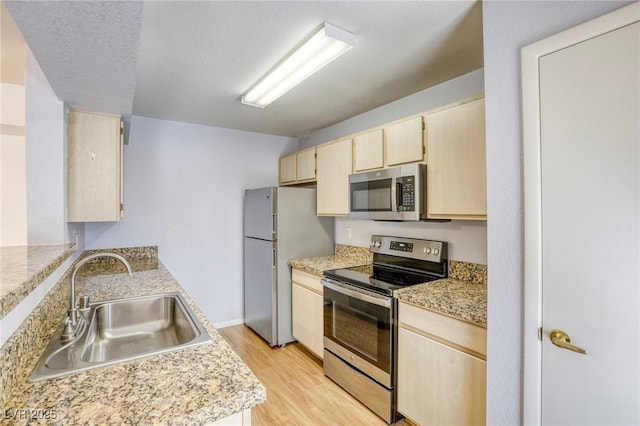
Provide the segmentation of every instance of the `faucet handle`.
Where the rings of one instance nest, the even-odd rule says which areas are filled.
[[[76,335],[72,321],[70,317],[66,317],[64,321],[64,327],[63,332],[61,336],[61,341],[63,342],[67,342],[73,340],[76,336]]]
[[[79,297],[78,305],[78,309],[81,311],[84,311],[90,309],[89,306],[90,300],[89,296],[85,295],[83,295]]]

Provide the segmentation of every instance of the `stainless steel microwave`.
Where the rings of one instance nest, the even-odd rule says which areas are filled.
[[[349,197],[350,203],[349,218],[396,221],[413,221],[426,220],[426,164],[411,164],[392,168],[354,174],[349,175]]]

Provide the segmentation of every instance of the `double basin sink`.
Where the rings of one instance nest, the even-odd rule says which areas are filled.
[[[60,325],[54,334],[28,380],[32,382],[59,377],[139,358],[182,349],[210,342],[211,338],[188,304],[180,293],[161,294],[110,301],[91,304],[84,323],[79,330],[77,338],[69,342],[61,342],[61,336],[64,330],[64,324]]]

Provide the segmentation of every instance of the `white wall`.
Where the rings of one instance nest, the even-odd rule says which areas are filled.
[[[430,222],[383,222],[367,220],[350,220],[346,218],[336,218],[335,227],[336,243],[355,246],[368,247],[371,240],[371,235],[386,235],[415,238],[420,238],[444,241],[448,242],[448,255],[449,259],[483,264],[487,264],[486,247],[486,221],[454,221],[442,223]]]
[[[27,47],[26,56],[25,87],[26,91],[26,128],[25,132],[26,154],[27,230],[27,244],[32,245],[72,242],[77,242],[80,253],[84,248],[84,223],[66,223],[66,212],[67,184],[66,178],[67,158],[67,126],[65,105],[57,97],[31,51]]]
[[[454,102],[458,100],[484,92],[483,70],[479,69],[469,73],[416,93],[348,119],[336,124],[316,131],[300,139],[300,149],[302,149],[339,138],[418,113]]]
[[[521,123],[520,48],[629,3],[569,1],[565,2],[485,1],[483,5],[485,85],[488,187],[488,331],[487,378],[487,425],[521,425],[522,397],[521,371],[522,367],[523,265],[523,225]],[[530,330],[526,338],[536,338],[536,330]]]
[[[0,33],[0,50],[2,50],[2,60],[0,64],[0,200],[0,247],[25,245],[27,240],[26,208],[27,204],[25,176],[25,139],[24,135],[25,119],[25,44],[20,32],[7,9],[5,3],[0,3],[0,15],[2,31]]]
[[[73,254],[0,321],[0,345],[4,344],[14,331],[57,283],[84,250],[84,224],[67,224],[66,219],[66,125],[63,103],[58,100],[28,47],[26,53],[25,82],[25,118],[26,122],[25,141],[25,157],[26,169],[22,168],[21,175],[26,178],[26,210],[23,217],[26,224],[25,234],[28,238],[22,244],[32,245],[73,242],[77,243],[76,250]]]
[[[124,218],[118,223],[86,223],[87,249],[152,245],[158,245],[160,259],[184,287],[211,321],[218,325],[243,322],[243,259],[242,206],[244,189],[277,185],[277,164],[279,156],[297,149],[296,139],[133,116],[131,123],[129,144],[124,147]]]
[[[66,144],[64,138],[64,104],[58,100],[31,51],[27,48],[26,63],[26,120],[28,124],[25,132],[26,146],[27,216],[27,242],[32,245],[63,242],[67,238],[65,210],[65,161],[64,148]]]
[[[25,170],[26,166],[25,155],[25,137],[21,135],[14,135],[2,133],[0,137],[0,247],[13,246],[22,246],[27,244],[27,203]]]

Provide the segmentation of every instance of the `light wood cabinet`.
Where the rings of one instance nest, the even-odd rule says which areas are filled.
[[[469,323],[400,302],[399,308],[398,363],[398,411],[414,422],[423,426],[448,424],[453,425],[485,425],[486,412],[486,329]]]
[[[323,288],[320,282],[321,278],[303,271],[298,270],[294,268],[292,271],[292,333],[294,338],[322,360],[323,356],[323,337],[324,333],[323,322]]]
[[[317,147],[317,214],[329,216],[344,216],[348,215],[349,203],[349,192],[348,177],[352,170],[352,139],[344,139],[339,141],[322,145]]]
[[[321,216],[347,216],[349,205],[348,174],[413,163],[427,163],[427,219],[486,220],[486,167],[484,101],[483,95],[478,95],[424,113],[378,127],[338,140],[329,142],[280,158],[279,169],[279,184],[284,185],[305,184],[317,182],[317,214]]]
[[[73,110],[68,114],[68,193],[67,198],[69,222],[90,222],[119,221],[122,213],[122,153],[123,149],[122,132],[122,122],[120,116]]]
[[[291,185],[301,183],[307,183],[315,181],[316,177],[316,146],[279,158],[279,185]]]
[[[354,172],[376,169],[384,167],[384,150],[383,129],[377,129],[372,131],[364,133],[354,136],[353,141],[353,158]]]
[[[301,151],[298,151],[296,155],[296,181],[300,182],[301,181],[316,180],[316,147],[312,147]]]
[[[423,131],[424,129],[422,116],[418,116],[394,123],[385,127],[387,165],[390,166],[408,163],[420,162],[424,160],[424,154]]]
[[[437,219],[453,219],[486,220],[486,165],[484,99],[481,98],[432,113],[426,114],[427,150],[427,202],[428,218]]]
[[[289,155],[279,158],[279,184],[283,184],[292,183],[296,181],[297,166],[297,157],[296,153],[294,153]]]

